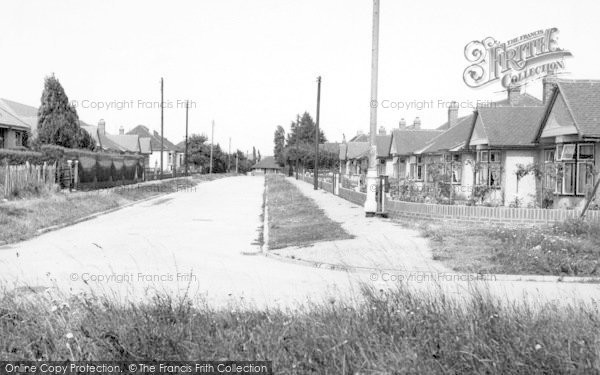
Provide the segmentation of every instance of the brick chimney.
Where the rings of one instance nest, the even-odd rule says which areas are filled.
[[[508,101],[510,106],[515,106],[518,104],[521,93],[521,90],[519,86],[512,84],[511,83],[507,89],[508,97]]]
[[[417,130],[421,128],[421,121],[420,117],[416,117],[413,123],[413,128]]]
[[[378,134],[381,135],[386,135],[386,131],[385,127],[381,126],[380,126]]]
[[[124,128],[122,125],[119,129],[119,135],[123,135],[125,134],[124,132]]]
[[[458,111],[459,107],[457,102],[456,101],[452,101],[448,109],[448,128],[451,128],[456,125],[458,118]]]
[[[406,128],[406,120],[404,118],[401,118],[400,122],[399,120],[399,129],[401,130],[405,130]]]
[[[557,83],[557,77],[554,71],[550,71],[543,79],[543,104],[546,105],[550,100]]]
[[[106,129],[105,131],[106,124],[104,120],[102,119],[100,119],[98,123],[98,133],[101,135],[105,135],[106,133]]]

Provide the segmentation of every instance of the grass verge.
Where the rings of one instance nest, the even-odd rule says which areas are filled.
[[[340,224],[329,219],[313,200],[305,196],[294,186],[281,175],[266,175],[269,217],[269,250],[294,246],[306,246],[321,241],[336,240],[353,238],[341,226]]]
[[[193,360],[197,359],[262,360],[273,361],[274,372],[280,374],[365,374],[369,373],[420,374],[513,374],[599,373],[600,369],[600,318],[597,312],[584,307],[562,307],[552,304],[533,306],[517,304],[507,306],[482,293],[475,294],[469,302],[461,303],[438,294],[417,294],[402,288],[385,292],[366,288],[362,291],[365,302],[350,305],[333,299],[325,303],[308,305],[299,310],[214,309],[206,306],[194,308],[188,300],[175,301],[167,297],[158,297],[150,304],[123,306],[88,295],[71,295],[66,299],[52,298],[43,294],[36,298],[22,298],[6,292],[0,299],[0,360]]]
[[[35,236],[40,229],[76,220],[96,213],[115,208],[144,199],[186,189],[192,189],[198,183],[224,177],[229,175],[213,174],[215,175],[196,175],[191,178],[181,178],[164,180],[154,183],[139,185],[129,185],[106,190],[66,194],[60,193],[47,194],[37,198],[9,201],[0,204],[0,243],[4,242],[11,243],[24,240]]]
[[[419,229],[422,235],[430,240],[434,259],[441,261],[455,270],[460,272],[492,274],[507,274],[571,276],[600,276],[600,224],[578,220],[572,220],[552,225],[537,227],[505,227],[486,224],[475,225],[441,222],[428,222],[411,219],[396,218],[396,221],[405,226]]]

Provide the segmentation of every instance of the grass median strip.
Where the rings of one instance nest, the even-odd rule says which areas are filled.
[[[227,176],[228,175],[213,175],[198,175],[188,178],[169,179],[150,184],[137,185],[128,185],[104,190],[64,194],[60,193],[49,193],[36,198],[8,201],[0,204],[0,242],[12,243],[24,240],[35,236],[40,229],[74,221],[90,215],[119,207],[148,198],[186,189],[192,189],[197,183],[208,181]]]
[[[269,218],[269,249],[278,249],[293,246],[307,246],[317,242],[334,240],[349,239],[353,237],[343,229],[340,224],[329,219],[313,200],[305,196],[281,175],[267,175],[267,187]]]

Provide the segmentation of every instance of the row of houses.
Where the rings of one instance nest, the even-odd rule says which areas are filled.
[[[447,122],[433,129],[423,129],[419,117],[409,126],[403,119],[390,135],[382,128],[376,136],[377,142],[378,173],[389,177],[393,184],[392,193],[405,194],[405,198],[417,197],[421,199],[477,201],[481,204],[527,207],[537,206],[559,208],[581,207],[595,193],[594,188],[600,157],[600,81],[588,80],[567,80],[551,75],[543,80],[543,101],[514,87],[509,88],[505,99],[479,107],[466,116],[458,117],[458,106],[455,102],[449,107]],[[339,172],[347,178],[363,176],[367,171],[369,150],[368,135],[359,134],[349,141],[339,144]]]
[[[96,143],[96,149],[107,152],[126,154],[139,154],[144,155],[145,167],[150,170],[159,171],[161,155],[161,139],[163,150],[163,171],[180,170],[184,164],[184,154],[185,142],[176,145],[165,138],[161,138],[160,134],[155,131],[151,132],[149,128],[143,125],[139,125],[126,132],[122,126],[119,130],[119,134],[111,134],[106,131],[106,123],[102,118],[97,125],[90,125],[80,120],[80,126],[90,134]],[[5,99],[0,99],[0,149],[26,149],[26,139],[34,137],[37,131],[38,109],[34,107]]]

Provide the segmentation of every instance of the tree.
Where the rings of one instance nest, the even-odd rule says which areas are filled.
[[[314,165],[314,149],[316,125],[309,113],[305,112],[301,117],[298,113],[295,121],[291,122],[290,131],[287,135],[286,146],[284,152],[284,159],[292,163],[299,162],[306,166],[310,167]],[[325,135],[321,129],[319,135],[319,143],[324,143],[327,141]],[[320,164],[323,159],[323,155],[320,156]]]
[[[285,131],[283,127],[279,125],[276,130],[274,134],[274,157],[276,161],[280,166],[284,166],[285,164],[284,150],[285,146]]]
[[[257,155],[257,161],[260,162],[261,160],[261,154],[259,149],[257,152],[258,157]]]
[[[42,144],[53,144],[69,148],[84,148],[93,149],[95,145],[95,141],[85,130],[80,127],[77,113],[74,107],[70,104],[67,96],[62,86],[56,77],[54,75],[45,78],[44,87],[41,100],[41,104],[38,110],[38,138],[37,143]]]

